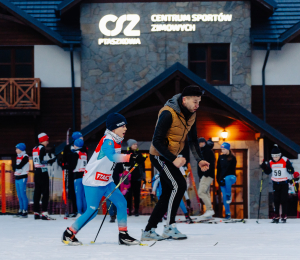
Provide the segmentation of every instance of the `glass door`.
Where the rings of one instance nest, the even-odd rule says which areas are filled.
[[[248,214],[248,185],[247,170],[248,172],[247,165],[247,149],[232,149],[231,151],[235,156],[237,160],[236,171],[236,175],[237,179],[235,184],[232,187],[232,202],[230,206],[231,216],[233,218],[241,219],[243,218],[247,218]],[[211,199],[216,213],[215,216],[221,218],[225,217],[225,209],[223,205],[223,201],[222,194],[220,188],[216,179],[217,177],[217,163],[220,153],[221,155],[221,150],[214,150],[216,160],[215,167],[215,178],[211,186]]]

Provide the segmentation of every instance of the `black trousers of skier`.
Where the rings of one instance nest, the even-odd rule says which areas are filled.
[[[161,156],[156,156],[150,155],[150,159],[153,165],[160,173],[160,178],[162,189],[162,194],[153,211],[149,219],[146,231],[150,230],[152,228],[157,228],[157,225],[167,211],[167,225],[175,223],[175,218],[182,198],[187,187],[186,181],[181,172],[181,171],[170,162],[166,160]]]
[[[288,196],[289,184],[286,182],[273,182],[274,197],[275,211],[276,216],[279,217],[279,213],[280,203],[282,206],[282,217],[285,217],[287,214]]]
[[[72,209],[73,209],[72,213],[76,213],[78,211],[77,206],[76,200],[76,196],[74,184],[74,178],[73,169],[72,171],[68,170],[68,199],[70,199],[72,204]]]
[[[47,171],[43,173],[41,168],[37,168],[35,169],[34,180],[35,184],[34,197],[34,212],[40,212],[40,200],[42,195],[43,195],[42,200],[42,212],[46,212],[48,208],[49,194],[49,176]]]
[[[134,203],[135,213],[139,213],[140,196],[141,188],[141,181],[131,181],[131,186],[128,192],[127,199],[128,197],[127,204],[128,208],[130,213],[132,209],[132,197],[134,197]]]

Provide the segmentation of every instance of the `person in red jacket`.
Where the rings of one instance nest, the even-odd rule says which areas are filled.
[[[286,223],[287,217],[287,208],[288,196],[289,184],[292,180],[292,175],[294,171],[292,164],[287,157],[282,156],[281,152],[277,144],[275,144],[271,152],[272,159],[268,162],[264,160],[260,166],[266,175],[272,174],[271,178],[273,182],[274,199],[275,209],[275,215],[271,223],[279,223],[280,217],[279,210],[281,204],[282,210],[281,219],[282,223]]]

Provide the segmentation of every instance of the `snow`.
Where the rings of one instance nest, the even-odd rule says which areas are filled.
[[[298,248],[300,219],[289,219],[287,224],[271,224],[269,220],[260,220],[258,225],[255,220],[247,220],[246,224],[241,223],[227,224],[223,223],[215,224],[200,224],[188,225],[183,223],[177,225],[178,229],[187,235],[189,239],[179,241],[169,240],[158,242],[152,247],[142,246],[119,246],[117,242],[117,223],[109,223],[109,215],[106,220],[95,244],[90,244],[94,239],[102,220],[103,216],[99,215],[78,233],[77,238],[85,244],[77,247],[66,246],[61,241],[61,237],[64,230],[73,223],[72,219],[64,220],[61,216],[56,216],[57,221],[50,221],[34,220],[31,214],[28,219],[16,219],[11,216],[0,216],[0,260],[21,260],[26,259],[37,260],[78,260],[124,259],[128,260],[135,259],[165,259],[198,259],[249,259],[253,260],[278,259],[300,259]],[[141,231],[145,226],[149,217],[145,216],[136,217],[132,216],[128,218],[128,229],[131,236],[140,239]],[[160,222],[157,232],[162,234],[163,226]],[[147,241],[142,243],[153,244]]]

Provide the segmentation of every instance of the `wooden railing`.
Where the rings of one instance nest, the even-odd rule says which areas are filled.
[[[0,109],[15,109],[13,110],[29,109],[40,110],[40,93],[41,83],[39,78],[0,78]]]

